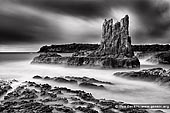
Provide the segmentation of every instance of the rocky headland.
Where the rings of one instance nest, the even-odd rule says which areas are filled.
[[[120,22],[113,23],[113,19],[107,20],[104,21],[102,29],[102,40],[100,45],[97,50],[88,52],[90,51],[79,51],[75,53],[72,54],[74,55],[67,57],[63,57],[59,55],[56,55],[58,53],[54,52],[46,52],[41,54],[33,59],[32,63],[38,63],[57,64],[62,64],[78,66],[98,66],[104,68],[138,68],[140,67],[140,63],[137,57],[134,56],[134,52],[132,49],[131,41],[131,37],[129,35],[129,16],[127,15],[123,18],[122,18]],[[55,50],[55,46],[54,49],[52,50]],[[45,48],[45,47],[46,46],[42,47]],[[55,55],[51,55],[54,54],[56,54]]]
[[[170,70],[166,70],[162,68],[154,68],[150,69],[145,69],[138,71],[122,72],[120,72],[114,73],[114,77],[115,76],[121,77],[134,80],[142,80],[152,82],[158,83],[159,85],[170,86]]]
[[[49,45],[42,46],[38,52],[39,53],[55,52],[60,53],[72,53],[82,51],[93,51],[97,50],[100,46],[100,44],[90,44],[76,43],[73,43],[69,44]],[[132,50],[135,52],[152,52],[165,51],[169,51],[170,49],[170,45],[168,44],[165,45],[161,44],[154,44],[146,45],[148,44],[141,45],[137,44],[139,45],[134,45],[134,43],[132,46]]]

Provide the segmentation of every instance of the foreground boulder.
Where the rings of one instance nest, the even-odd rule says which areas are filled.
[[[96,66],[104,68],[138,68],[140,67],[140,63],[137,57],[134,56],[134,51],[133,53],[131,42],[131,38],[129,35],[129,16],[127,15],[123,18],[122,18],[120,22],[113,23],[113,19],[107,20],[104,21],[102,31],[102,39],[101,43],[99,47],[96,51],[84,51],[73,53],[73,55],[69,57],[62,57],[54,52],[49,54],[49,53],[40,54],[37,58],[36,56],[32,62],[33,63],[38,63],[57,64],[62,64],[78,66]]]

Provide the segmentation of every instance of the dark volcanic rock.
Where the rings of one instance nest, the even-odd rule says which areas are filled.
[[[91,52],[87,51],[72,53],[74,54],[70,57],[62,57],[54,52],[52,53],[44,53],[37,57],[36,56],[32,62],[33,63],[38,63],[57,64],[62,64],[78,66],[96,66],[106,68],[138,68],[140,67],[140,63],[137,57],[134,56],[134,51],[133,53],[131,42],[131,38],[129,35],[129,17],[127,14],[125,17],[121,19],[121,21],[114,24],[113,21],[113,19],[107,20],[103,23],[102,35],[102,39],[101,43],[99,47],[96,51]],[[54,47],[53,50],[56,51]],[[47,48],[49,47],[45,47],[43,48]]]
[[[139,71],[123,72],[118,72],[113,74],[116,76],[123,77],[131,79],[135,79],[144,80],[148,81],[157,82],[163,85],[169,85],[170,87],[170,76],[169,69],[167,72],[165,69],[161,68],[154,68],[152,69],[146,69]]]

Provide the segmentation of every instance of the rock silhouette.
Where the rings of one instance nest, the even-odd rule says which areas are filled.
[[[107,20],[105,18],[105,20],[102,27],[102,40],[99,48],[97,52],[96,53],[97,55],[102,56],[110,55],[117,58],[132,57],[134,56],[134,52],[132,51],[131,38],[129,35],[129,16],[127,15],[123,18],[122,18],[120,22],[115,22],[117,23],[113,24],[113,19]]]

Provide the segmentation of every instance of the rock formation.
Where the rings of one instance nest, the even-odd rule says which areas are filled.
[[[154,63],[165,64],[170,64],[170,51],[165,51],[163,52],[157,52],[151,53],[153,54],[149,56],[152,56],[148,59],[146,60]]]
[[[104,21],[102,31],[102,39],[101,43],[99,47],[96,51],[78,51],[77,53],[73,53],[73,55],[69,57],[62,57],[58,55],[58,57],[54,57],[57,55],[41,55],[35,58],[34,59],[32,63],[44,63],[63,64],[79,66],[85,65],[94,66],[99,66],[105,68],[136,68],[140,67],[140,63],[137,57],[134,56],[134,51],[133,53],[131,42],[131,38],[129,35],[129,16],[127,15],[123,18],[122,18],[120,22],[113,23],[113,19],[107,20]],[[46,57],[41,57],[43,56],[48,56]],[[44,53],[47,54],[49,53]]]
[[[11,91],[7,93],[3,97],[0,102],[0,113],[115,113],[115,111],[120,113],[149,113],[149,110],[145,109],[140,109],[136,107],[136,106],[132,104],[128,104],[120,101],[101,99],[96,98],[90,93],[80,90],[75,90],[69,89],[65,87],[60,87],[52,86],[48,84],[38,84],[34,82],[28,81],[24,81],[26,82],[22,83]],[[126,107],[128,106],[129,108]]]
[[[102,56],[108,56],[108,55],[112,57],[119,58],[130,57],[130,58],[134,56],[134,53],[132,49],[131,41],[131,37],[129,35],[129,16],[127,15],[123,18],[122,18],[120,22],[113,23],[113,19],[107,20],[105,18],[105,20],[102,27],[102,40],[99,48],[95,54],[93,55]]]
[[[154,68],[150,69],[145,69],[138,71],[122,72],[118,72],[114,73],[114,76],[124,77],[124,78],[136,80],[141,80],[154,82],[159,84],[160,85],[170,86],[170,70],[166,70],[162,68]]]

